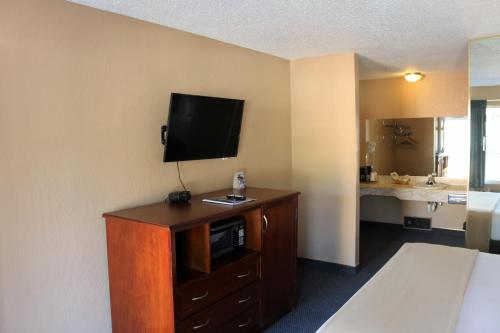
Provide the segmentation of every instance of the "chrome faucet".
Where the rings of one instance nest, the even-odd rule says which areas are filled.
[[[426,183],[427,185],[432,186],[436,185],[436,182],[435,177],[438,175],[435,173],[431,173],[433,174],[428,174],[428,179]]]

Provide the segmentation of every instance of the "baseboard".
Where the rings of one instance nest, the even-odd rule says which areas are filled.
[[[388,228],[392,228],[403,229],[416,232],[431,232],[435,233],[439,235],[448,236],[452,236],[463,237],[465,231],[458,229],[450,229],[438,228],[432,227],[430,230],[405,228],[403,224],[387,223],[362,220],[360,224],[368,225],[367,224],[373,225],[377,225],[381,227]]]
[[[299,256],[298,261],[299,265],[306,266],[322,270],[341,273],[351,275],[356,275],[360,270],[360,265],[354,266],[356,267],[341,264],[306,258],[300,257]],[[412,232],[433,233],[444,236],[460,237],[464,237],[464,230],[445,229],[437,228],[433,228],[429,230],[409,229],[404,229]],[[380,222],[364,221],[360,221],[361,224],[369,224],[373,226],[377,226],[383,228],[387,228],[402,229],[405,227],[401,224],[386,223]],[[497,245],[500,252],[500,243],[499,241]]]
[[[356,275],[360,269],[360,265],[357,265],[356,267],[340,264],[311,259],[299,257],[298,260],[299,265],[305,266],[322,270],[341,273],[351,275]]]
[[[364,220],[360,220],[360,225],[363,224],[367,225],[365,224],[376,225],[382,227],[394,228],[398,228],[398,229],[403,227],[403,224],[391,223],[387,222],[373,221]]]

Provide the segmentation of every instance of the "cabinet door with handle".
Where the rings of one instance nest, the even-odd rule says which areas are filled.
[[[264,325],[267,325],[289,310],[294,305],[296,294],[296,267],[297,245],[297,197],[293,197],[264,207],[263,213],[262,262],[262,320]]]

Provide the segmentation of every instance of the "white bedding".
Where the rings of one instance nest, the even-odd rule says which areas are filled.
[[[397,306],[391,315],[379,311],[379,307],[390,307],[379,294],[386,286],[380,282],[380,270],[358,293],[364,294],[350,299],[345,305],[317,331],[321,333],[337,333],[364,332],[371,333],[374,329],[378,332],[394,331],[394,321],[399,322],[400,327],[396,331],[404,328],[404,332],[411,332],[418,328],[428,327],[426,332],[430,333],[434,332],[441,333],[444,328],[436,329],[437,325],[431,328],[425,319],[436,310],[440,313],[443,323],[436,321],[440,317],[428,318],[440,325],[450,320],[454,323],[450,332],[459,333],[480,333],[500,332],[500,256],[491,254],[479,253],[469,270],[470,274],[462,288],[460,301],[449,302],[450,306],[458,303],[457,311],[450,311],[446,316],[443,302],[440,288],[448,288],[447,283],[440,282],[435,294],[427,295],[429,302],[422,302],[418,304],[426,303],[425,311],[416,311],[420,316],[404,319],[405,310],[401,311]],[[399,273],[392,267],[382,274],[384,280],[396,277]],[[391,297],[391,302],[397,301],[404,309],[406,301],[401,302],[400,296]],[[394,291],[399,290],[407,296],[409,291],[395,286]],[[424,265],[418,264],[423,270],[433,269],[431,265],[426,269]],[[358,305],[362,303],[375,305],[368,307]],[[419,279],[423,277],[422,270],[415,275],[420,275]],[[419,297],[417,293],[411,294],[411,298]],[[447,281],[453,280],[447,272]],[[434,308],[432,312],[428,312],[427,308]],[[355,302],[358,306],[353,306],[353,298]],[[408,306],[413,302],[408,301]],[[441,303],[439,307],[434,306]],[[378,282],[373,282],[374,278]],[[403,263],[399,262],[398,266]]]
[[[496,333],[500,332],[500,255],[484,253],[479,253],[476,260],[468,285],[459,317],[456,328],[455,333]]]

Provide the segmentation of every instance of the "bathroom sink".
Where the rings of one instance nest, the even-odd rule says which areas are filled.
[[[426,183],[418,183],[412,186],[415,187],[413,188],[432,190],[441,190],[446,188],[448,186],[445,184],[437,183],[433,185],[429,185]]]

